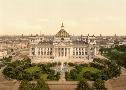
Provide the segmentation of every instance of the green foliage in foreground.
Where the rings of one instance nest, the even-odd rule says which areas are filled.
[[[26,81],[21,81],[21,83],[19,87],[19,90],[50,90],[48,86],[45,82],[46,81],[39,79],[41,80],[37,80],[37,83],[33,83]]]
[[[82,80],[81,80],[77,86],[76,90],[92,90],[90,86],[86,80],[84,79]]]
[[[121,67],[115,63],[109,60],[103,59],[94,59],[94,61],[87,66],[80,65],[76,65],[75,67],[76,68],[70,71],[71,72],[66,72],[65,75],[66,80],[76,80],[78,81],[83,79],[87,79],[91,81],[94,81],[98,79],[106,80],[110,79],[114,77],[118,77],[121,73]]]
[[[93,77],[90,75],[94,75],[100,72],[100,70],[96,68],[92,67],[83,67],[81,71],[81,72],[78,73],[77,78],[78,80],[82,80],[81,79],[86,77],[86,79],[91,79],[91,77],[93,81]]]
[[[67,80],[81,80],[85,79],[94,80],[95,78],[95,76],[96,74],[102,72],[98,69],[93,67],[86,66],[78,65],[74,68],[76,69],[71,70],[70,72],[66,72],[65,77]]]
[[[105,82],[103,80],[99,79],[98,79],[95,81],[91,83],[90,83],[86,80],[84,79],[80,81],[79,82],[77,86],[76,90],[107,90],[107,88],[105,88]],[[93,83],[93,84],[92,85],[92,83]]]
[[[3,74],[8,78],[20,80],[27,80],[29,81],[42,78],[42,79],[47,80],[59,80],[59,73],[55,73],[55,71],[50,69],[51,66],[53,66],[55,65],[50,63],[48,64],[38,64],[40,65],[31,64],[31,63],[30,59],[25,59],[27,60],[20,60],[22,61],[16,60],[18,61],[13,62],[8,65],[7,66],[3,71]]]
[[[32,73],[30,74],[41,71],[41,68],[37,66],[33,66],[33,67],[28,68],[23,71],[26,71],[28,73]]]
[[[93,84],[95,90],[107,90],[107,88],[105,88],[105,82],[103,80],[99,79],[98,79],[94,82],[94,86]]]

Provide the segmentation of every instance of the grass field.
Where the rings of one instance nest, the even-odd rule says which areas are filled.
[[[92,73],[97,73],[101,71],[96,68],[90,67],[84,67],[80,73],[79,72],[77,79],[78,77],[78,81],[79,80],[83,79],[83,73],[88,72],[86,71],[90,71]]]
[[[25,71],[32,74],[33,73],[38,72],[36,71],[40,72],[40,78],[44,80],[47,80],[48,74],[44,74],[41,72],[41,68],[37,66],[33,66],[35,67],[32,67],[25,69]]]
[[[24,70],[29,73],[34,73],[41,70],[41,68],[37,66],[33,66],[35,67],[31,67]]]

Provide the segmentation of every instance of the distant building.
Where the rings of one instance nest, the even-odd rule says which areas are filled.
[[[88,36],[73,36],[69,35],[69,34],[64,28],[63,22],[60,30],[56,35],[52,36],[43,36],[45,35],[40,36],[36,35],[38,36],[31,36],[30,39],[30,56],[34,61],[34,62],[41,62],[41,61],[46,59],[51,60],[60,60],[58,61],[62,60],[71,61],[76,59],[77,60],[82,60],[82,61],[86,60],[90,61],[96,56],[98,52],[96,43],[96,39],[94,35],[92,36],[86,35]],[[38,61],[37,60],[37,59],[41,59]]]
[[[1,58],[6,57],[7,53],[7,51],[3,50],[5,51],[0,51],[0,59],[3,59]]]

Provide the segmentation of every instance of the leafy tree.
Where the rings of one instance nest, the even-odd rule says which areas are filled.
[[[75,64],[70,62],[67,64],[70,66],[75,66]]]
[[[21,82],[19,88],[19,90],[32,90],[30,87],[30,85],[28,81],[24,80],[22,81]]]
[[[38,73],[34,73],[33,75],[34,79],[39,79],[40,78],[40,74]]]
[[[81,80],[77,86],[77,89],[75,90],[91,90],[91,88],[86,80]]]
[[[26,80],[30,81],[34,78],[31,77],[33,77],[30,73],[24,72],[23,73],[23,79]]]
[[[93,87],[94,85],[94,89],[99,90],[107,90],[107,88],[105,88],[105,85],[103,80],[99,79],[97,79],[94,83]]]
[[[6,67],[3,71],[3,73],[4,75],[9,77],[10,78],[11,78],[15,79],[16,75],[15,73],[15,69],[12,67]]]
[[[107,53],[102,54],[105,56],[110,59],[110,60],[115,62],[119,65],[126,68],[126,63],[125,65],[126,61],[126,45],[119,45],[121,46],[116,46],[112,48],[105,48],[101,49],[104,50],[102,51]]]
[[[20,72],[17,77],[18,80],[23,80],[23,74],[24,73]]]
[[[82,65],[76,65],[75,67],[77,71],[77,73],[81,72],[83,67]]]
[[[70,73],[71,79],[76,80],[77,80],[77,73],[76,69],[74,69],[70,71]]]
[[[83,77],[86,79],[92,80],[91,79],[91,72],[89,71],[85,71],[87,72],[83,73]]]
[[[60,74],[61,73],[57,72],[56,77],[57,81],[58,80],[60,79]]]
[[[68,80],[70,79],[70,73],[69,72],[65,72],[65,79]]]
[[[49,90],[49,88],[47,84],[46,84],[44,80],[40,79],[37,81],[36,89],[34,90]]]
[[[48,86],[45,82],[44,80],[40,79],[36,81],[38,82],[36,83],[32,83],[25,80],[21,81],[21,83],[19,87],[19,90],[50,90]]]

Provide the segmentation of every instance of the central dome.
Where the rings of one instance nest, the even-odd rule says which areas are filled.
[[[68,34],[70,33],[67,33],[64,29],[63,22],[61,28],[61,29],[56,35],[56,37],[60,37],[63,38],[71,36]]]

